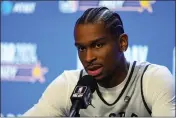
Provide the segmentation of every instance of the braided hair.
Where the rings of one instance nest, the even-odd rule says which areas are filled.
[[[116,13],[111,11],[106,7],[101,7],[97,8],[90,8],[86,10],[80,18],[76,21],[76,25],[79,24],[96,23],[103,21],[104,21],[105,25],[105,27],[109,29],[110,32],[114,35],[119,36],[124,33],[124,30],[122,21],[119,15],[119,14]]]

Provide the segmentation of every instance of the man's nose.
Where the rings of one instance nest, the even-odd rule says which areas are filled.
[[[91,49],[87,49],[86,54],[86,56],[85,61],[88,63],[92,63],[95,59],[96,61],[96,58],[92,50]]]

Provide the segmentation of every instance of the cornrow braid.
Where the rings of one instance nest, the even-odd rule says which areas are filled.
[[[97,23],[103,21],[104,21],[106,28],[108,28],[111,33],[115,35],[119,36],[119,35],[124,33],[124,30],[122,21],[119,15],[119,14],[116,13],[111,11],[106,7],[100,7],[98,8],[90,8],[85,11],[81,17],[77,20],[76,25],[79,24],[95,23]]]

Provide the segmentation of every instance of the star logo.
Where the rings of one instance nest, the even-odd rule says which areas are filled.
[[[150,4],[154,4],[156,1],[148,1],[144,0],[146,1],[142,0],[140,1],[139,2],[141,7],[139,8],[139,12],[144,12],[142,11],[146,10],[151,13],[153,12],[152,5]]]
[[[44,76],[48,71],[49,70],[45,67],[41,67],[41,63],[39,61],[32,69],[32,77],[33,77],[39,80],[40,83],[44,83],[45,81],[45,77]]]

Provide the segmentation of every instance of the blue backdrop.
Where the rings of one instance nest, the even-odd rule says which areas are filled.
[[[104,5],[108,6],[109,8],[118,12],[122,18],[124,24],[124,28],[129,37],[129,48],[125,54],[129,60],[149,61],[150,62],[167,66],[171,72],[175,75],[175,33],[175,1],[161,1],[151,2],[147,1],[139,2],[132,2],[104,1],[100,2],[96,1],[89,2],[83,1],[37,1],[25,2],[15,1],[11,2],[7,1],[3,1],[1,4],[1,115],[6,116],[17,116],[23,113],[36,103],[49,83],[65,70],[76,69],[81,68],[81,65],[77,56],[77,51],[74,45],[73,29],[76,20],[83,12],[86,8]]]

